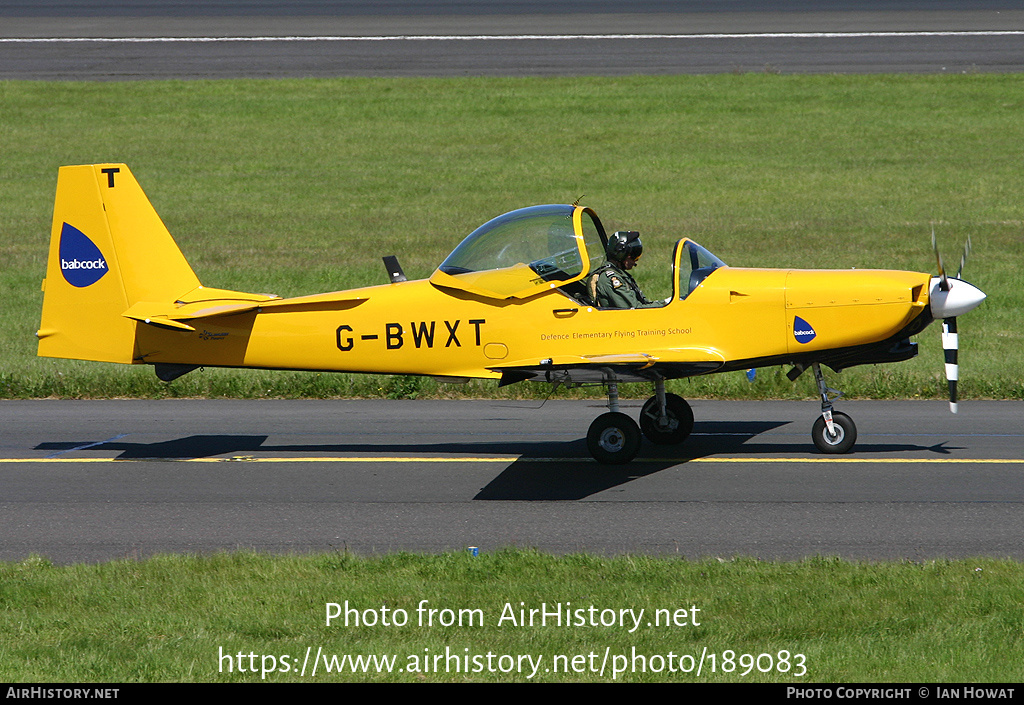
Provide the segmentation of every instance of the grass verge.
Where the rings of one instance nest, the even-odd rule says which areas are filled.
[[[645,557],[550,556],[526,550],[507,550],[474,558],[466,553],[359,558],[348,554],[274,558],[249,553],[174,557],[57,567],[38,557],[0,566],[0,681],[21,682],[429,681],[619,681],[839,683],[860,682],[1019,682],[1024,675],[1024,565],[992,559],[864,564],[823,557],[785,564],[746,559],[693,561]],[[316,676],[299,673],[308,651],[323,656]],[[337,617],[327,624],[328,603],[338,604]]]

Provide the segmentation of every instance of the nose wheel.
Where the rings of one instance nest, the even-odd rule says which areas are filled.
[[[855,444],[857,437],[856,427],[852,419],[844,413],[833,411],[832,403],[843,394],[837,390],[827,387],[819,363],[813,363],[812,366],[820,396],[822,413],[816,420],[812,428],[812,440],[819,451],[826,454],[844,454],[849,452]]]
[[[856,441],[857,435],[856,427],[849,416],[841,412],[831,412],[832,428],[830,432],[824,416],[819,416],[814,423],[812,430],[813,441],[818,450],[827,454],[844,454],[851,450]]]

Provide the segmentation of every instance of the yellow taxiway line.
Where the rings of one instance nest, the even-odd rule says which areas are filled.
[[[509,463],[517,461],[539,463],[561,463],[572,462],[597,463],[589,458],[566,458],[507,456],[474,457],[470,456],[430,457],[404,456],[375,456],[279,457],[231,456],[226,457],[168,458],[164,457],[134,458],[66,458],[0,458],[0,464],[53,463],[172,462],[197,463],[247,462],[272,463]],[[702,457],[698,458],[636,458],[632,463],[667,463],[794,464],[828,463],[861,464],[984,464],[1008,465],[1024,464],[1024,458],[870,458],[830,457],[815,458]]]

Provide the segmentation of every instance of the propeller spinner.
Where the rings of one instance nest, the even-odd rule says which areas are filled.
[[[958,335],[956,317],[977,307],[987,297],[980,289],[960,279],[971,247],[970,239],[968,238],[956,277],[947,277],[942,258],[938,249],[934,229],[932,233],[932,244],[938,267],[938,275],[931,278],[930,293],[930,309],[934,318],[943,320],[942,331],[942,340],[945,362],[945,373],[949,389],[950,407],[951,413],[957,413],[958,355]]]

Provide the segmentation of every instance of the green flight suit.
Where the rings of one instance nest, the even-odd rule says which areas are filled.
[[[649,308],[665,306],[663,301],[652,302],[647,299],[633,278],[613,261],[609,260],[591,275],[588,288],[591,298],[598,308],[621,309]]]

